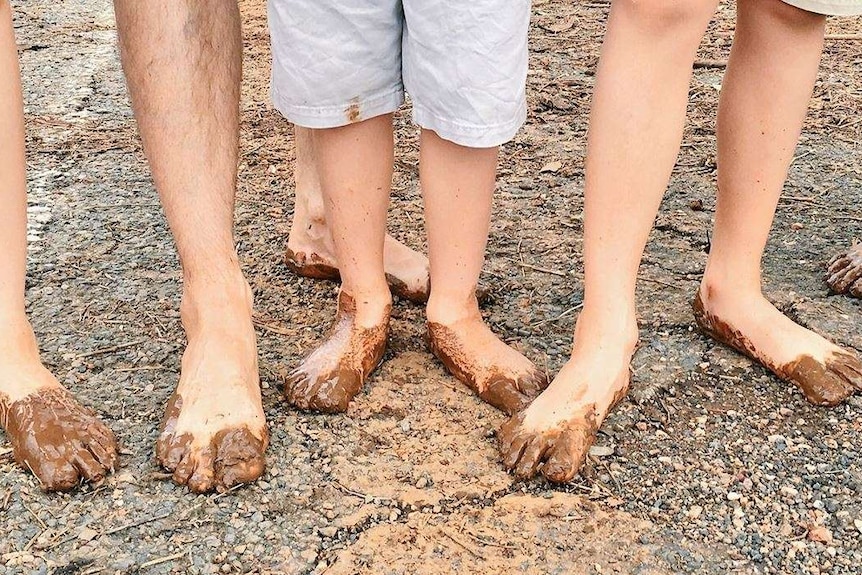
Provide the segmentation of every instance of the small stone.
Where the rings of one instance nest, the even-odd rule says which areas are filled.
[[[691,519],[697,519],[701,515],[703,511],[703,507],[699,505],[695,505],[688,509],[687,516]]]
[[[727,498],[729,501],[737,501],[741,498],[741,494],[737,492],[731,492],[733,491],[729,492],[728,491]]]
[[[604,457],[612,455],[615,449],[611,446],[607,446],[593,445],[589,450],[589,455],[596,457]]]
[[[802,223],[798,222],[795,222],[790,225],[791,230],[801,230],[805,227]]]
[[[86,527],[78,534],[78,539],[82,541],[90,541],[95,538],[98,534],[98,532],[90,528]]]
[[[862,533],[862,519],[855,519],[853,522],[854,525],[859,532]]]
[[[832,533],[829,530],[822,526],[818,526],[809,529],[807,536],[809,540],[821,543],[824,543],[828,545],[832,543],[833,539]]]
[[[704,207],[703,201],[700,199],[696,199],[689,202],[689,208],[693,211],[703,211]]]
[[[416,488],[420,489],[424,489],[428,484],[428,479],[423,476],[418,479],[415,484]]]

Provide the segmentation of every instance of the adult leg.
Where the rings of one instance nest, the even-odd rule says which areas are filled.
[[[572,356],[548,388],[525,411],[505,423],[499,435],[505,465],[521,477],[533,476],[539,468],[550,481],[569,481],[580,468],[600,426],[610,409],[626,394],[629,381],[629,364],[637,339],[635,292],[637,272],[646,241],[673,167],[682,136],[692,65],[697,47],[718,1],[714,0],[692,0],[687,2],[616,0],[612,6],[597,76],[590,121],[586,166],[584,247],[585,269],[585,303],[576,326]]]
[[[836,293],[845,293],[852,296],[862,298],[862,243],[854,242],[848,250],[836,256],[830,263],[827,276],[827,282],[831,290]]]
[[[296,157],[295,180],[295,211],[289,237],[286,258],[287,265],[298,275],[319,279],[340,280],[339,267],[331,232],[326,216],[322,192],[312,149],[311,129],[295,126]],[[429,289],[428,259],[387,234],[384,244],[384,266],[387,280],[394,295],[419,303],[427,301]]]
[[[168,404],[156,449],[157,460],[174,475],[174,480],[199,493],[257,479],[263,473],[268,436],[261,403],[255,334],[252,322],[252,293],[242,274],[234,244],[233,223],[238,153],[239,93],[241,74],[241,36],[239,11],[235,0],[216,0],[205,3],[188,0],[115,0],[123,66],[145,150],[178,250],[183,271],[182,323],[188,339],[177,389]]]
[[[707,333],[758,360],[781,377],[799,386],[809,401],[821,405],[835,405],[862,387],[862,364],[855,355],[791,321],[768,302],[761,291],[761,260],[776,207],[803,123],[822,51],[825,17],[795,8],[777,0],[739,0],[736,34],[721,95],[718,124],[718,197],[715,226],[710,256],[695,306],[697,320]]]
[[[73,488],[80,480],[99,481],[116,465],[117,449],[114,436],[92,411],[78,404],[72,396],[42,364],[36,339],[25,313],[26,230],[27,221],[23,107],[16,46],[12,25],[10,3],[0,0],[0,90],[0,206],[0,319],[0,423],[10,441],[16,463],[34,473],[45,490],[64,490]]]
[[[386,114],[338,128],[312,130],[312,149],[317,158],[326,211],[342,281],[337,317],[330,331],[319,346],[309,354],[286,381],[285,392],[290,402],[300,408],[328,412],[346,411],[350,401],[360,390],[366,378],[382,358],[387,341],[391,298],[384,271],[384,239],[393,163],[393,131],[391,114]]]
[[[483,263],[489,230],[499,148],[468,148],[443,139],[431,130],[421,130],[420,175],[424,199],[433,289],[427,307],[429,342],[433,351],[453,374],[473,389],[483,400],[511,414],[523,409],[547,384],[547,378],[529,360],[495,336],[482,319],[475,293]]]

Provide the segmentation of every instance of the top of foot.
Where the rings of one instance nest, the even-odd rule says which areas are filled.
[[[72,489],[82,481],[99,482],[117,466],[118,452],[115,436],[91,409],[84,407],[40,365],[36,377],[49,381],[50,385],[36,389],[23,396],[13,396],[0,392],[0,422],[11,444],[16,462],[33,473],[45,491],[64,491]]]
[[[478,316],[461,320],[448,325],[434,322],[428,322],[427,339],[431,350],[450,372],[474,391],[482,400],[511,415],[526,407],[548,384],[547,375],[539,370],[532,362],[517,351],[500,340]]]
[[[702,287],[698,292],[693,304],[696,323],[707,335],[757,361],[781,378],[798,386],[808,401],[816,405],[835,406],[862,389],[862,363],[853,352],[835,345],[816,333],[797,324],[785,316],[761,296],[724,296],[714,293],[707,295]]]
[[[358,326],[356,302],[353,297],[342,291],[339,295],[337,315],[332,325],[322,341],[286,379],[284,392],[290,403],[301,409],[330,413],[345,412],[351,400],[359,393],[366,379],[383,358],[388,338],[391,305],[386,306],[378,324],[372,327]]]

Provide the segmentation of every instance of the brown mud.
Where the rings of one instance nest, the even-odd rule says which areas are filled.
[[[616,391],[606,409],[600,409],[596,403],[586,404],[582,410],[566,420],[555,424],[551,427],[537,430],[526,429],[523,424],[528,412],[524,411],[512,417],[503,424],[497,434],[499,448],[504,465],[517,479],[524,480],[541,473],[551,483],[566,483],[572,480],[583,466],[591,446],[595,443],[597,434],[603,422],[627,395],[631,380],[630,375],[620,389]],[[582,387],[575,402],[582,398],[587,389]]]
[[[285,396],[291,404],[303,410],[337,413],[346,411],[351,400],[362,388],[366,379],[382,360],[388,340],[391,306],[386,307],[381,324],[372,328],[361,328],[356,325],[356,303],[352,296],[341,291],[338,298],[338,308],[335,320],[323,340],[286,379],[284,386]]]
[[[192,433],[177,434],[176,427],[183,403],[182,396],[175,392],[168,401],[156,446],[156,456],[160,465],[173,473],[173,480],[180,485],[187,485],[192,492],[203,493],[215,490],[224,492],[236,485],[256,480],[265,472],[265,452],[269,441],[267,430],[263,429],[263,438],[257,438],[247,427],[234,427],[221,430],[214,434],[207,445],[200,447],[195,445]]]
[[[768,358],[763,356],[745,335],[705,309],[700,290],[692,303],[696,324],[705,334],[762,364],[780,378],[799,387],[808,401],[815,405],[828,407],[838,405],[858,391],[862,390],[862,362],[849,352],[832,354],[824,363],[808,355],[801,356],[789,363],[780,365]]]
[[[527,371],[506,365],[485,365],[482,357],[476,357],[469,347],[453,329],[435,322],[428,322],[426,340],[431,351],[443,364],[449,372],[472,390],[484,401],[510,415],[514,414],[527,407],[530,403],[549,383],[547,374],[542,372],[534,365]]]
[[[830,261],[827,272],[826,281],[832,291],[838,294],[847,294],[855,297],[862,298],[862,243],[856,242],[846,251],[837,255]]]
[[[93,482],[101,481],[108,473],[113,472],[118,460],[117,442],[112,431],[100,421],[95,412],[79,404],[65,388],[50,388],[37,391],[9,404],[7,396],[0,394],[0,422],[12,447],[15,461],[22,467],[31,471],[39,480],[43,489],[47,491],[64,491],[72,489],[82,480]]]

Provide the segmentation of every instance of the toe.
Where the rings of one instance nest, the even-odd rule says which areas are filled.
[[[851,265],[851,261],[847,254],[839,254],[832,259],[827,268],[827,272],[829,277],[835,276]]]
[[[263,473],[265,468],[265,451],[267,443],[266,431],[263,429],[263,439],[258,438],[247,427],[221,431],[216,437],[217,455],[214,466],[216,487],[221,493],[236,485],[253,481],[260,477]]]
[[[503,377],[492,380],[479,394],[480,398],[496,408],[501,410],[510,415],[514,414],[528,407],[532,399],[521,392],[517,382],[512,379]]]
[[[518,379],[518,386],[522,393],[532,400],[540,394],[549,384],[548,374],[535,370],[531,373]]]
[[[530,435],[525,433],[518,433],[510,443],[501,444],[501,450],[503,457],[503,463],[506,469],[511,470],[516,467],[530,439]]]
[[[82,477],[88,481],[96,482],[102,480],[105,476],[107,472],[104,466],[103,467],[90,451],[81,445],[73,457],[73,463]]]
[[[112,435],[107,440],[101,437],[91,437],[87,443],[87,448],[103,468],[107,470],[113,471],[116,467],[118,456],[118,451],[116,442]]]
[[[179,463],[174,470],[173,475],[173,480],[178,484],[183,485],[187,484],[189,479],[195,471],[196,463],[196,457],[193,449],[188,449],[185,453]]]
[[[350,402],[360,390],[363,384],[361,374],[354,371],[344,370],[336,377],[322,382],[313,388],[309,402],[310,409],[326,413],[342,413],[347,411]]]
[[[536,473],[538,468],[552,444],[549,437],[545,434],[535,434],[528,442],[517,464],[514,469],[514,475],[519,479],[524,480],[533,477]]]
[[[291,375],[285,383],[285,394],[289,403],[301,409],[308,409],[308,403],[309,393],[313,386],[314,382],[310,376],[299,367]]]
[[[157,459],[160,465],[169,471],[174,471],[180,464],[187,452],[191,439],[190,435],[184,434],[178,437],[171,433],[167,432],[163,432],[158,439],[156,447],[156,453]]]
[[[589,449],[595,439],[595,430],[588,427],[577,426],[570,428],[563,432],[551,449],[542,471],[547,480],[556,483],[564,483],[572,480],[584,463]]]
[[[46,491],[67,491],[73,489],[79,482],[79,473],[63,448],[63,456],[58,457],[28,456],[24,458],[23,465],[31,470],[40,482],[42,489]]]
[[[858,297],[862,298],[862,278],[855,281],[848,289],[848,293],[854,296],[854,297]]]
[[[195,456],[196,462],[192,473],[187,482],[188,488],[195,493],[205,493],[211,491],[215,485],[214,456],[214,449],[210,446],[199,451]]]
[[[847,265],[831,275],[828,281],[833,291],[840,293],[844,292],[862,276],[862,266]]]
[[[839,357],[830,367],[835,371],[849,384],[857,391],[862,390],[862,363],[855,355],[849,354],[841,354]]]

